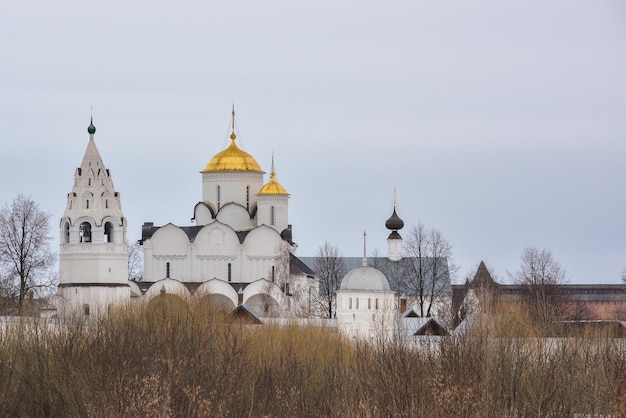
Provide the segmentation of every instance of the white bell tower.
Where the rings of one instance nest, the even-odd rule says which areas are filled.
[[[398,261],[402,259],[402,246],[403,240],[398,231],[404,227],[404,221],[396,214],[396,192],[394,187],[393,213],[390,218],[385,223],[386,228],[392,231],[388,237],[387,241],[388,243],[388,259],[392,261]]]
[[[64,314],[78,312],[84,315],[92,315],[106,312],[111,305],[130,300],[130,288],[128,282],[128,262],[126,233],[127,225],[121,208],[120,197],[115,190],[109,171],[104,165],[94,140],[96,130],[92,119],[88,128],[89,140],[81,165],[75,171],[73,188],[67,197],[67,205],[60,223],[60,260],[59,291],[63,305],[61,309]]]

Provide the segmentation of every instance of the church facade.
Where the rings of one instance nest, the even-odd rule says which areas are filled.
[[[73,190],[69,195],[65,213],[61,220],[60,295],[66,309],[80,309],[87,314],[124,301],[157,300],[165,295],[186,303],[193,299],[211,304],[228,312],[243,303],[263,316],[293,315],[306,316],[314,314],[312,304],[318,289],[318,276],[293,254],[296,246],[292,240],[292,229],[288,219],[288,191],[277,181],[273,158],[269,180],[264,182],[265,173],[255,159],[237,146],[233,111],[233,129],[228,147],[212,157],[201,173],[202,200],[193,207],[193,225],[181,226],[170,224],[157,226],[149,222],[143,223],[141,242],[144,252],[144,279],[139,282],[128,280],[126,221],[122,213],[119,193],[115,192],[109,171],[105,168],[94,141],[95,129],[92,123],[89,127],[89,142],[81,166],[76,171]]]

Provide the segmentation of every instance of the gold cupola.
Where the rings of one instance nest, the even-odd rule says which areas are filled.
[[[258,193],[258,195],[289,195],[285,188],[280,184],[276,181],[275,176],[274,161],[274,157],[272,154],[272,167],[270,177],[270,181],[263,186]]]
[[[264,173],[260,166],[253,156],[239,148],[236,143],[236,135],[234,131],[234,120],[235,114],[233,105],[232,118],[232,132],[230,136],[231,144],[224,150],[213,156],[209,162],[201,173],[232,171],[239,171]]]

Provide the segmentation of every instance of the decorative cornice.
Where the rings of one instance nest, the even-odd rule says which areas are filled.
[[[249,260],[274,260],[278,257],[276,256],[246,256],[246,259]]]
[[[216,255],[196,255],[196,258],[202,260],[219,260],[234,261],[238,260],[236,256]]]
[[[153,259],[162,260],[183,260],[187,258],[187,255],[153,255],[152,257]]]
[[[91,282],[93,283],[61,283],[57,286],[60,288],[75,287],[110,287],[114,288],[121,287],[129,287],[131,286],[127,283],[95,283]]]

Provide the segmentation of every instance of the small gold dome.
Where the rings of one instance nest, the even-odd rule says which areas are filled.
[[[201,173],[225,171],[246,171],[263,173],[263,172],[260,166],[253,156],[237,147],[235,140],[236,136],[233,132],[231,136],[231,143],[229,147],[215,155],[209,162]]]
[[[288,195],[288,193],[284,187],[278,183],[275,179],[275,173],[272,171],[270,181],[262,187],[258,194],[259,195]]]

